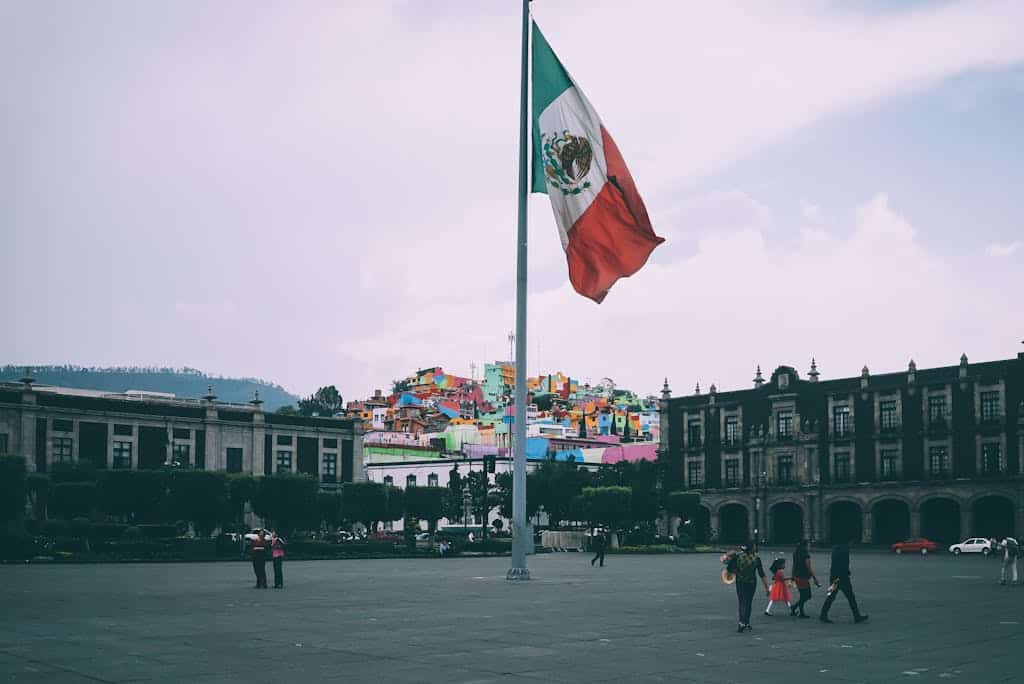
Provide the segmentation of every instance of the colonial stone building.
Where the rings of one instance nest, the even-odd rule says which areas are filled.
[[[704,522],[722,541],[733,542],[752,537],[772,543],[791,544],[802,536],[821,543],[852,536],[878,545],[920,535],[946,544],[969,535],[995,536],[1024,531],[1024,353],[1013,359],[971,364],[965,354],[958,365],[918,370],[912,360],[905,372],[872,375],[866,366],[859,377],[823,380],[813,360],[806,379],[790,366],[780,366],[765,380],[759,367],[751,389],[719,393],[713,384],[707,392],[672,399],[667,380],[662,393],[659,457],[667,461],[671,487],[701,490]]]
[[[264,412],[258,396],[247,405],[219,403],[211,391],[200,400],[143,392],[113,393],[35,385],[28,376],[19,383],[0,383],[0,452],[24,456],[29,471],[47,472],[55,463],[89,461],[98,469],[152,469],[175,463],[201,469],[261,475],[277,472],[307,473],[316,477],[326,487],[363,478],[361,426],[357,420],[305,417]]]

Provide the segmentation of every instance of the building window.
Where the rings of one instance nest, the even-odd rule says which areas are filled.
[[[733,445],[738,444],[740,440],[739,433],[739,421],[737,416],[727,416],[725,425],[726,437],[726,444]]]
[[[792,484],[793,480],[793,456],[789,454],[778,456],[777,468],[777,480],[780,485]]]
[[[243,452],[242,448],[226,448],[226,469],[228,473],[242,473],[243,457]]]
[[[939,396],[930,396],[928,401],[929,419],[929,423],[934,424],[944,422],[946,418],[946,398],[943,394]]]
[[[981,420],[985,422],[995,420],[999,418],[999,391],[990,391],[980,393],[981,411]]]
[[[725,464],[725,474],[726,486],[732,488],[740,487],[740,463],[739,459],[726,459]]]
[[[276,444],[280,446],[290,446],[293,444],[293,440],[292,436],[288,435],[276,435]]]
[[[277,450],[276,472],[280,473],[284,472],[287,473],[292,471],[292,452],[289,450]]]
[[[190,465],[190,445],[186,444],[174,443],[172,449],[172,461],[177,464],[182,465]]]
[[[387,486],[392,486],[394,485],[394,481],[393,476],[388,475],[384,477],[383,481],[386,487]]]
[[[428,474],[428,487],[437,487],[439,482],[438,474],[433,473]]]
[[[338,440],[335,438],[329,439],[324,437],[323,442],[323,448],[328,449],[336,449]]]
[[[982,472],[986,475],[994,475],[1002,472],[1001,453],[1001,447],[1000,443],[987,443],[982,445]]]
[[[174,439],[188,440],[191,439],[191,430],[186,428],[173,428],[172,433]]]
[[[337,482],[337,452],[324,452],[322,456],[322,482]]]
[[[780,411],[777,416],[777,435],[780,440],[793,438],[793,411]]]
[[[843,453],[836,454],[835,461],[835,478],[836,482],[843,483],[851,481],[851,466],[850,453]]]
[[[73,420],[59,419],[54,419],[52,422],[52,429],[56,432],[74,432],[74,424]]]
[[[833,409],[833,431],[836,436],[842,437],[850,434],[851,424],[850,418],[851,416],[850,406],[835,406]]]
[[[783,373],[778,376],[778,385],[779,389],[784,389],[788,388],[789,384],[789,374]]]
[[[126,441],[113,441],[113,469],[130,469],[132,466],[132,442]]]
[[[701,445],[701,420],[690,420],[688,424],[688,430],[689,446],[696,447]]]
[[[116,424],[113,427],[113,434],[116,436],[131,436],[135,433],[132,425]]]
[[[690,461],[687,466],[688,470],[688,482],[690,487],[699,486],[703,486],[704,482],[703,477],[703,464],[699,461]]]
[[[932,446],[929,450],[929,471],[931,476],[937,478],[945,478],[948,474],[947,448],[943,446]]]
[[[406,487],[415,487],[417,483],[416,475],[411,474],[406,477]]]
[[[72,438],[60,437],[55,437],[52,439],[53,459],[54,462],[71,462],[72,458]]]
[[[898,453],[894,450],[882,450],[880,456],[880,476],[882,480],[893,480],[897,479]]]
[[[4,433],[0,433],[0,455],[4,455],[8,453],[9,445],[9,438],[8,434]]]
[[[895,400],[881,401],[879,406],[880,416],[880,425],[882,430],[895,430],[899,425],[897,407],[897,403]]]

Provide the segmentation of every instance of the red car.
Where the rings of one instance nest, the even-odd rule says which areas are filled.
[[[922,539],[915,539],[898,542],[891,546],[891,550],[898,554],[906,552],[915,553],[919,553],[923,555],[934,552],[938,550],[938,544],[928,539],[920,538]]]

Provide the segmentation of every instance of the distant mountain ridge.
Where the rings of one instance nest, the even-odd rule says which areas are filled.
[[[282,386],[257,378],[227,378],[209,375],[193,368],[122,367],[102,368],[65,365],[61,366],[30,366],[30,374],[38,383],[72,388],[116,392],[136,390],[171,393],[184,398],[196,398],[204,396],[210,386],[220,402],[245,403],[253,399],[254,393],[258,390],[266,411],[272,411],[283,406],[296,404],[300,397],[289,393]],[[0,381],[16,381],[25,375],[25,366],[7,365],[0,367]]]

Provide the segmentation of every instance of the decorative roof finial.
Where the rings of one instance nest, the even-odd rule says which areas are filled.
[[[968,364],[968,358],[966,354],[967,353],[962,353],[961,357],[960,358],[960,365],[965,366]]]
[[[212,385],[209,384],[207,394],[202,398],[211,404],[216,398],[217,398],[215,394],[214,396]]]
[[[915,372],[917,369],[916,362],[912,359],[910,359],[908,366],[908,371],[911,372]]]
[[[762,374],[762,372],[759,365],[757,365],[756,375],[753,381],[756,388],[760,388],[764,384],[764,380]]]
[[[710,388],[710,394],[714,395],[715,394],[717,393],[717,389],[715,384],[713,382]]]
[[[817,382],[820,374],[816,365],[816,361],[812,356],[812,360],[809,374],[810,382]]]
[[[671,398],[671,392],[666,376],[661,393],[662,399],[665,400]]]
[[[695,389],[695,395],[699,395],[701,393],[699,384],[699,380],[696,384]]]
[[[32,384],[36,381],[32,376],[31,367],[27,366],[24,369],[24,373],[23,377],[18,380],[24,385],[26,390],[30,390]]]
[[[254,393],[254,398],[249,403],[256,407],[258,409],[264,402],[260,398],[258,388]]]

